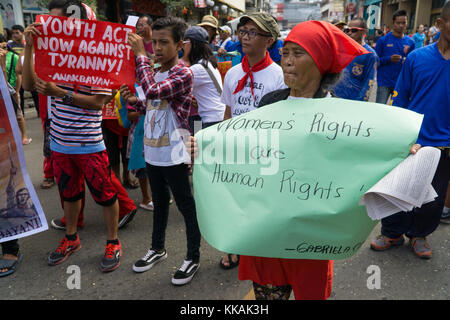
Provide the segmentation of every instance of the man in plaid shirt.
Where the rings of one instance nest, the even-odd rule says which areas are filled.
[[[161,69],[155,71],[145,52],[142,38],[135,34],[129,34],[129,43],[137,58],[137,75],[147,101],[140,100],[131,92],[127,86],[123,85],[120,90],[122,96],[132,108],[139,112],[147,111],[144,126],[144,153],[154,206],[152,244],[145,256],[136,262],[133,267],[134,272],[144,272],[148,270],[155,264],[165,259],[167,255],[165,248],[165,235],[168,219],[170,194],[169,186],[176,203],[185,220],[187,239],[187,255],[181,266],[172,279],[172,285],[183,285],[190,282],[198,269],[200,254],[199,250],[201,237],[197,221],[195,203],[191,190],[189,180],[189,169],[190,157],[186,150],[184,141],[190,137],[188,129],[188,119],[192,98],[192,71],[178,61],[178,51],[182,49],[184,32],[187,27],[183,20],[175,17],[167,17],[156,20],[153,26],[153,45],[155,61],[161,65]]]

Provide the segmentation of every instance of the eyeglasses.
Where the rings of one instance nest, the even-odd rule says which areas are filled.
[[[243,37],[246,35],[251,39],[255,38],[258,35],[264,37],[271,37],[271,35],[265,34],[260,33],[254,30],[239,29],[239,34],[242,38]]]
[[[346,33],[355,33],[360,31],[364,31],[367,29],[363,28],[354,27],[352,28],[344,28],[343,32],[344,31]]]

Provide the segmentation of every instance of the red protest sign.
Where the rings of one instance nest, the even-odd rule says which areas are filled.
[[[134,88],[135,78],[135,57],[131,48],[127,43],[128,39],[127,32],[135,32],[135,27],[113,23],[69,18],[57,16],[39,15],[35,20],[43,25],[39,27],[42,34],[34,38],[35,58],[35,70],[39,78],[45,81],[59,83],[65,83],[113,89],[117,89],[123,84],[127,84],[130,88]]]

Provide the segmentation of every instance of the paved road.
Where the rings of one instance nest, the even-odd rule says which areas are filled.
[[[88,194],[85,217],[86,227],[79,232],[83,248],[72,256],[62,265],[51,267],[46,264],[47,254],[56,248],[63,233],[54,229],[20,240],[21,251],[25,256],[18,271],[13,275],[0,280],[1,299],[161,299],[238,300],[250,296],[251,285],[249,281],[239,282],[237,270],[223,271],[217,265],[222,254],[203,241],[201,249],[201,268],[191,283],[183,287],[173,287],[170,282],[171,277],[184,259],[186,245],[183,220],[175,205],[171,205],[166,244],[168,259],[144,274],[135,274],[131,268],[133,263],[145,254],[150,245],[152,221],[151,213],[140,209],[131,224],[118,232],[123,245],[123,254],[120,267],[112,273],[102,274],[99,270],[98,265],[104,250],[106,230],[104,224],[101,210]],[[408,245],[381,253],[370,250],[368,239],[356,255],[349,259],[335,262],[332,300],[429,299],[450,299],[450,225],[441,225],[429,239],[434,255],[432,259],[427,261],[415,257]],[[39,188],[42,177],[42,133],[39,120],[34,110],[26,109],[26,116],[28,133],[33,139],[32,145],[25,146],[25,154],[29,173],[49,222],[62,215],[56,188],[44,191]],[[66,269],[71,265],[79,266],[81,273],[81,289],[68,289],[67,282],[70,275]],[[367,273],[369,266],[377,266],[380,271],[380,289],[369,289],[366,282],[373,272]],[[138,189],[129,192],[130,197],[137,203],[140,199],[140,193]],[[380,224],[378,224],[369,239],[375,236],[379,233]]]

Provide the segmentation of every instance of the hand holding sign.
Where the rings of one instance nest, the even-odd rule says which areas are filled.
[[[129,104],[134,104],[137,102],[137,98],[130,90],[128,86],[124,85],[123,84],[120,88],[120,94],[125,101]]]
[[[59,97],[61,98],[66,94],[65,90],[62,89],[57,86],[52,82],[47,82],[40,79],[37,79],[36,84],[36,90],[41,94],[47,96]]]
[[[42,25],[41,23],[33,23],[26,27],[24,31],[25,43],[25,45],[29,47],[33,47],[34,39],[34,37],[37,37],[41,35],[41,33],[39,29]]]
[[[145,55],[146,55],[146,51],[144,46],[142,37],[136,34],[131,33],[129,34],[128,35],[128,42],[134,52],[136,56]]]

